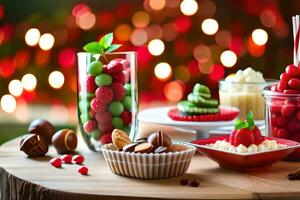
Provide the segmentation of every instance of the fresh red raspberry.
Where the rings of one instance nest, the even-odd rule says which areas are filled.
[[[122,64],[124,69],[125,69],[130,67],[130,63],[125,59],[121,58],[117,58],[110,61],[111,64],[117,63],[121,63]]]
[[[285,139],[289,138],[288,137],[288,133],[286,129],[284,128],[280,129],[279,129],[277,133],[277,137]]]
[[[287,128],[289,132],[290,131],[291,132],[300,131],[300,123],[295,121],[290,121],[288,124]]]
[[[98,129],[102,132],[112,132],[113,128],[111,123],[107,123],[105,124],[98,123]]]
[[[291,115],[295,112],[296,108],[293,104],[286,104],[288,105],[283,105],[281,109],[281,112],[283,116],[287,117]]]
[[[88,75],[86,81],[86,88],[87,92],[89,92],[94,93],[97,87],[96,83],[95,82],[95,77],[90,75]]]
[[[93,131],[93,130],[97,128],[97,121],[93,120],[90,120],[86,122],[86,124],[85,122],[83,126],[85,131],[89,133]]]
[[[105,111],[107,106],[106,103],[100,102],[98,98],[93,98],[90,104],[91,108],[94,112],[103,112]]]
[[[124,124],[125,125],[129,125],[127,124],[131,123],[131,112],[127,111],[125,111],[121,114],[121,118]]]
[[[99,125],[100,124],[105,124],[110,123],[112,118],[111,113],[110,113],[106,111],[107,112],[97,113],[96,113],[95,117]]]
[[[96,89],[96,97],[100,102],[104,103],[108,103],[112,101],[113,99],[113,93],[112,89],[108,87],[103,86]]]
[[[288,121],[289,120],[285,117],[281,116],[277,118],[277,125],[281,127],[285,127],[287,125]]]
[[[112,142],[111,133],[105,133],[101,136],[100,140],[101,144],[107,144]]]
[[[77,171],[82,175],[87,175],[88,173],[88,168],[86,166],[82,166],[78,168]]]
[[[124,69],[122,64],[121,63],[117,63],[113,62],[113,63],[110,62],[107,66],[107,73],[111,75],[114,75],[122,72],[123,70]]]
[[[125,90],[122,84],[120,83],[115,82],[115,84],[114,82],[111,86],[111,88],[114,94],[114,100],[119,101],[120,101],[124,98],[126,90],[125,92]]]

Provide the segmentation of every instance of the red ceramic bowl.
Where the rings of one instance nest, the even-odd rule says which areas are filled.
[[[271,165],[287,156],[289,154],[293,152],[296,148],[300,147],[299,143],[294,141],[282,139],[271,137],[266,137],[267,139],[276,140],[279,144],[283,144],[287,145],[287,147],[275,150],[271,150],[262,152],[240,154],[240,153],[224,151],[222,150],[214,149],[205,145],[209,144],[214,143],[218,140],[228,139],[229,135],[225,136],[221,136],[204,139],[199,139],[191,142],[196,145],[198,151],[216,162],[222,167],[234,169],[243,171],[257,168],[264,167]]]

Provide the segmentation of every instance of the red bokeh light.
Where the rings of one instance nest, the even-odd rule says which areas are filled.
[[[265,45],[261,45],[261,46],[255,44],[254,41],[253,42],[251,35],[248,39],[248,50],[250,54],[254,57],[258,57],[262,56],[265,52],[265,47],[266,49]]]
[[[222,79],[223,79],[224,75],[224,69],[222,65],[220,64],[215,64],[214,63],[213,68],[212,72],[209,74],[209,78],[214,81],[218,81]]]
[[[200,74],[200,70],[198,66],[198,61],[194,59],[193,59],[189,61],[187,67],[188,65],[188,69],[192,77],[193,76],[198,76]]]
[[[30,58],[30,52],[24,49],[20,50],[15,54],[13,61],[13,65],[17,68],[22,68],[26,66],[27,65],[28,65]]]
[[[81,3],[76,5],[75,5],[72,10],[72,15],[75,17],[81,17],[79,16],[83,15],[87,13],[92,11],[91,10],[89,6],[85,4]]]
[[[5,13],[5,10],[3,5],[0,5],[0,19],[2,19]]]
[[[15,71],[15,66],[13,64],[13,59],[11,58],[5,58],[0,61],[0,76],[4,78],[7,78],[11,76]]]
[[[99,28],[104,29],[110,29],[114,23],[114,13],[112,12],[106,12],[104,11],[100,13],[97,16],[97,18],[96,23]]]
[[[42,66],[48,64],[50,59],[50,51],[48,51],[38,50],[36,53],[35,60],[36,64],[40,66]]]
[[[244,46],[242,39],[239,37],[234,37],[231,39],[230,46],[230,50],[231,50],[237,54],[238,56],[242,54],[243,53],[245,49]]]
[[[176,40],[174,44],[174,48],[175,52],[178,56],[183,57],[187,56],[189,53],[188,45],[186,41],[183,39],[180,39]]]
[[[184,16],[180,16],[176,18],[174,22],[175,28],[178,32],[185,33],[189,31],[191,27],[191,21],[190,17]]]
[[[28,91],[24,90],[22,94],[22,96],[26,101],[27,102],[32,102],[36,97],[36,92],[34,91]]]
[[[60,66],[64,68],[70,68],[74,66],[75,64],[76,58],[76,54],[74,49],[72,48],[66,48],[64,49],[59,52],[58,59]]]

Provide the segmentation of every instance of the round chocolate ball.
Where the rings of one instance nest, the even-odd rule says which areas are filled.
[[[20,143],[20,150],[27,154],[29,158],[30,157],[40,157],[45,155],[48,151],[48,144],[46,144],[44,140],[41,139],[39,135],[33,134],[28,134],[23,137]]]
[[[64,129],[60,130],[55,133],[52,138],[52,142],[55,148],[59,154],[63,154],[70,153],[74,152],[77,146],[77,137],[74,131],[69,129]]]
[[[161,146],[164,147],[169,148],[172,144],[171,138],[165,133],[162,132],[162,131],[159,131],[155,132],[150,135],[149,136],[147,140],[150,143],[155,147],[155,149]]]
[[[55,132],[55,128],[54,127],[49,121],[42,119],[34,119],[36,120],[32,121],[28,128],[28,131],[29,133],[39,135],[48,145],[51,144],[52,136],[53,136]]]

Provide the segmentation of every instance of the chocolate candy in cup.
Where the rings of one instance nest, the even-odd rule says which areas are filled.
[[[149,136],[147,141],[152,144],[155,148],[159,148],[157,147],[161,146],[165,147],[170,148],[170,147],[172,144],[171,138],[165,133],[162,132],[162,131],[158,131],[153,133]]]
[[[77,146],[77,137],[74,131],[69,129],[62,129],[54,134],[52,138],[52,142],[55,148],[59,154],[63,154],[70,153],[74,152]]]
[[[53,136],[55,132],[55,128],[54,127],[49,121],[42,119],[34,119],[36,120],[32,121],[28,128],[28,132],[32,134],[36,134],[40,136],[48,145],[51,144],[52,136]]]
[[[151,153],[153,151],[154,147],[151,143],[142,143],[140,144],[136,146],[135,145],[134,152],[137,153]]]
[[[132,143],[129,144],[124,146],[123,149],[124,152],[134,152],[135,147],[140,144],[136,142]]]
[[[143,143],[147,142],[147,138],[146,137],[142,137],[142,138],[135,139],[137,140],[135,142],[139,143]]]
[[[48,144],[46,144],[44,140],[41,139],[39,135],[33,134],[28,134],[23,137],[20,144],[20,150],[27,154],[29,158],[30,157],[40,157],[45,155],[48,151]]]
[[[168,148],[166,147],[160,146],[156,149],[155,149],[154,153],[164,153],[168,151]]]

